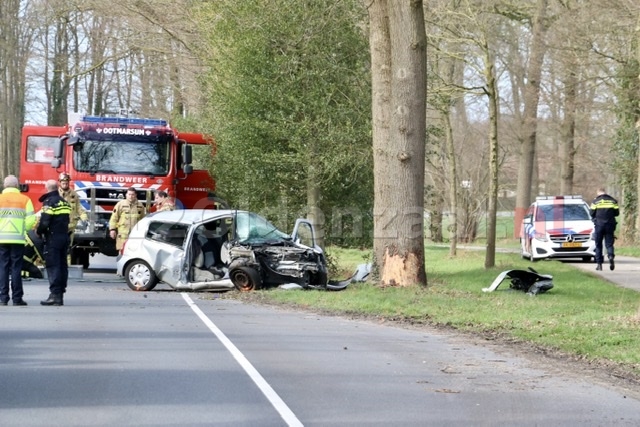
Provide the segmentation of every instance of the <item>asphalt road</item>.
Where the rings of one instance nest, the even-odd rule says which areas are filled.
[[[617,285],[640,291],[640,262],[639,258],[620,256],[615,256],[615,269],[611,272],[608,262],[603,263],[603,271],[595,271],[596,264],[592,263],[584,263],[578,262],[571,264],[583,270],[591,272]]]
[[[64,307],[42,307],[37,303],[48,295],[46,280],[32,280],[25,283],[27,307],[0,306],[0,426],[406,426],[640,426],[640,401],[628,390],[612,388],[565,372],[559,367],[537,363],[499,349],[433,330],[410,330],[379,324],[250,305],[209,293],[178,293],[160,285],[154,292],[135,293],[108,270],[93,271],[70,281]]]

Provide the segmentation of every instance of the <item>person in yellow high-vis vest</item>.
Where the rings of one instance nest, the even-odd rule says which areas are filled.
[[[13,175],[9,175],[4,180],[4,188],[0,196],[0,305],[7,305],[9,301],[9,288],[11,288],[11,298],[15,306],[23,306],[27,305],[23,298],[24,293],[21,273],[26,240],[24,235],[35,226],[36,219],[33,204],[30,198],[19,191],[19,180]]]

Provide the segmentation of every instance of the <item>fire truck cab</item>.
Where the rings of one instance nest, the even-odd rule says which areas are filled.
[[[72,188],[76,190],[90,221],[78,223],[71,252],[72,263],[88,267],[90,256],[99,253],[109,256],[116,256],[115,240],[109,238],[108,225],[112,210],[117,202],[124,199],[127,189],[132,187],[136,189],[138,198],[145,206],[148,213],[153,211],[154,192],[165,190],[174,200],[177,209],[186,208],[215,208],[221,201],[215,197],[215,182],[207,170],[195,170],[192,165],[192,145],[210,145],[212,156],[215,150],[214,141],[201,134],[177,132],[165,120],[122,117],[79,116],[70,126],[25,126],[22,133],[20,175],[21,190],[31,198],[37,211],[42,207],[38,199],[45,193],[44,184],[49,179],[57,179],[61,171],[69,174]]]

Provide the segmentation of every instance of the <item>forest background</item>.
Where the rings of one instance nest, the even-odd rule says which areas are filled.
[[[212,134],[216,142],[216,156],[199,156],[216,178],[218,193],[236,207],[261,212],[281,226],[314,210],[324,217],[323,243],[356,247],[371,247],[374,227],[374,146],[372,142],[372,68],[370,46],[370,10],[373,0],[229,0],[211,1],[175,0],[3,0],[0,4],[0,174],[17,173],[21,127],[26,123],[65,125],[69,111],[98,115],[128,110],[141,117],[166,118],[178,129]],[[625,244],[637,242],[640,219],[637,215],[640,100],[640,6],[635,0],[477,0],[430,0],[424,2],[427,68],[424,201],[429,237],[435,241],[452,240],[466,242],[476,239],[479,221],[500,211],[513,216],[516,224],[535,195],[582,194],[589,201],[601,184],[619,199],[623,211],[619,236]]]

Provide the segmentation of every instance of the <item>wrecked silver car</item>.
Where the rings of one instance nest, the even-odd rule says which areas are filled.
[[[117,274],[125,279],[130,289],[138,291],[150,291],[161,281],[176,290],[227,290],[235,288],[241,291],[249,291],[268,286],[293,283],[305,288],[338,290],[345,287],[347,283],[335,284],[329,283],[325,256],[322,249],[316,244],[314,227],[306,219],[298,219],[291,234],[284,233],[258,214],[245,211],[225,210],[187,209],[155,213],[144,218],[134,227],[117,261]]]

